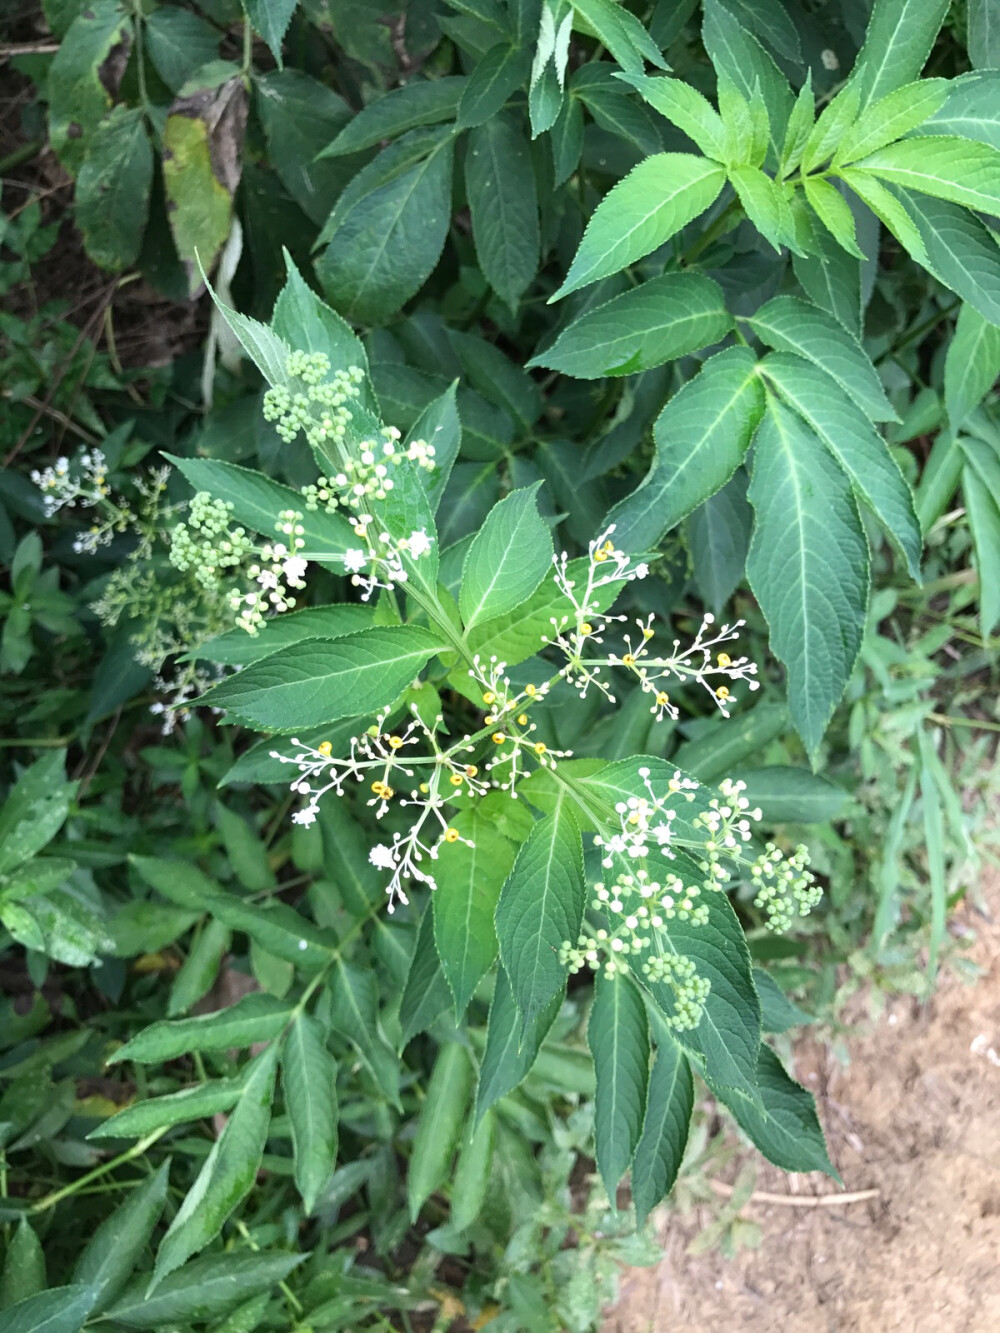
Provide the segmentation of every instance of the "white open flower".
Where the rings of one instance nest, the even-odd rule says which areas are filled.
[[[409,554],[414,558],[418,558],[430,552],[432,545],[432,541],[428,536],[425,530],[412,531],[406,544]]]
[[[364,569],[368,562],[368,557],[365,551],[358,548],[353,548],[346,551],[343,558],[346,571],[350,573],[359,573]]]
[[[369,860],[372,865],[379,869],[391,870],[395,869],[397,862],[397,855],[393,848],[384,844],[377,844],[370,850]]]

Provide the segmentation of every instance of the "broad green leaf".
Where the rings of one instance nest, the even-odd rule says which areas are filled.
[[[301,494],[290,487],[272,481],[258,472],[218,460],[164,456],[184,474],[195,491],[207,491],[214,497],[233,505],[232,518],[234,523],[259,532],[271,541],[281,510],[291,509],[303,514],[301,521],[306,555],[320,559],[342,556],[345,551],[357,545],[357,540],[346,520],[338,515],[321,511],[307,512]]]
[[[725,128],[718,113],[703,95],[683,80],[627,73],[620,76],[638,91],[643,100],[689,137],[706,157],[723,163],[726,158],[726,141]]]
[[[362,343],[346,322],[311,289],[302,277],[289,253],[285,249],[286,281],[275,303],[271,324],[273,331],[285,344],[297,350],[327,354],[334,370],[344,370],[357,366],[368,376],[368,359]],[[360,401],[371,412],[375,408],[367,381],[362,388]]]
[[[129,1328],[148,1329],[161,1333],[193,1320],[199,1322],[220,1317],[259,1291],[268,1290],[284,1280],[307,1256],[303,1254],[253,1253],[244,1251],[215,1254],[186,1264],[160,1281],[152,1293],[148,1292],[148,1275],[139,1276],[106,1313],[106,1317]]]
[[[132,1104],[101,1123],[87,1137],[95,1139],[132,1137],[139,1138],[157,1130],[196,1120],[205,1119],[228,1110],[242,1097],[245,1081],[242,1077],[210,1080],[189,1086],[178,1091]]]
[[[764,820],[770,823],[820,823],[842,816],[850,794],[829,780],[807,769],[780,765],[758,768],[738,768],[732,775],[746,783],[745,795],[752,806],[761,808]]]
[[[6,875],[40,851],[53,839],[66,820],[77,785],[65,781],[65,750],[56,750],[38,760],[23,772],[9,791],[0,809],[0,875]]]
[[[784,352],[770,353],[761,363],[762,372],[774,384],[787,403],[804,419],[847,474],[859,495],[885,527],[904,554],[911,577],[919,581],[922,538],[913,505],[912,494],[884,440],[871,425],[864,413],[818,365]]]
[[[980,592],[980,619],[983,635],[991,635],[1000,623],[1000,505],[971,464],[966,464],[962,474],[962,482],[975,549]]]
[[[529,51],[508,41],[501,41],[492,47],[477,65],[465,84],[457,111],[457,125],[461,130],[482,126],[500,113],[511,94],[525,83],[528,77],[531,61]]]
[[[399,1064],[382,1030],[378,1015],[378,987],[375,972],[338,960],[332,973],[329,988],[331,1022],[340,1035],[350,1042],[387,1100],[399,1109]]]
[[[954,135],[982,142],[1000,149],[1000,71],[993,69],[970,73],[948,81],[946,102],[931,118],[913,133],[921,135]]]
[[[501,890],[514,862],[516,847],[495,828],[488,817],[479,816],[474,809],[454,817],[453,826],[474,845],[460,841],[442,846],[434,870],[436,889],[432,897],[434,938],[443,971],[454,999],[456,1014],[461,1018],[476,987],[496,958],[497,946],[494,916]]]
[[[754,981],[761,1000],[763,1031],[770,1033],[782,1033],[795,1026],[812,1023],[813,1018],[788,999],[770,975],[761,968],[754,968]]]
[[[817,1117],[813,1095],[789,1077],[778,1058],[769,1047],[761,1044],[758,1061],[757,1078],[763,1104],[763,1111],[743,1099],[723,1098],[740,1126],[767,1159],[784,1170],[797,1172],[822,1171],[839,1183],[839,1177],[828,1156],[822,1130]]]
[[[454,143],[451,129],[440,131],[410,131],[421,137],[421,145],[430,136],[424,156],[400,173],[385,181],[373,173],[370,186],[362,180],[373,167],[384,175],[385,167],[378,159],[359,174],[340,198],[331,218],[332,229],[324,234],[329,243],[316,262],[316,273],[332,302],[346,318],[359,322],[380,323],[396,312],[418,290],[438,262],[451,220],[451,189]],[[406,149],[407,136],[392,147]]]
[[[540,482],[533,486],[512,492],[493,507],[471,544],[464,561],[459,606],[467,631],[484,621],[513,611],[528,600],[551,568],[552,544],[548,527],[537,510],[537,494]]]
[[[993,324],[1000,324],[1000,249],[994,236],[972,213],[953,204],[924,196],[912,196],[900,189],[897,193],[919,233],[927,255],[927,265],[935,276]]]
[[[1000,374],[1000,328],[989,322],[971,306],[963,305],[959,312],[954,334],[947,351],[944,370],[945,405],[952,429],[956,432],[968,415],[991,390]]]
[[[83,233],[88,255],[101,267],[114,272],[134,263],[139,253],[146,223],[153,170],[153,155],[141,108],[129,109],[119,105],[102,121],[88,141],[86,155],[78,176],[75,197],[77,225]]]
[[[319,1195],[335,1169],[338,1143],[338,1113],[336,1089],[336,1065],[326,1046],[322,1030],[316,1020],[299,1012],[290,1026],[282,1052],[282,1084],[292,1132],[295,1180],[307,1214],[312,1213]]]
[[[319,155],[319,159],[350,154],[369,148],[413,129],[450,120],[455,117],[467,79],[459,75],[434,79],[418,80],[394,89],[361,109]]]
[[[712,279],[696,273],[671,273],[649,281],[585,312],[561,332],[553,344],[528,362],[529,366],[544,366],[578,378],[591,379],[634,374],[719,342],[733,327],[721,288]]]
[[[471,132],[465,160],[465,183],[469,201],[474,245],[482,272],[489,284],[513,310],[539,269],[540,239],[536,186],[530,148],[517,115],[512,112],[495,115]]]
[[[747,348],[733,348],[710,357],[696,377],[681,388],[668,403],[653,426],[656,451],[652,468],[638,488],[609,512],[608,519],[616,524],[615,541],[625,550],[637,553],[654,549],[662,536],[726,483],[740,465],[756,429],[763,405],[763,394],[753,354]]]
[[[522,1024],[506,972],[499,967],[488,1022],[486,1043],[480,1063],[476,1102],[476,1123],[480,1123],[485,1114],[498,1100],[514,1090],[524,1079],[536,1061],[541,1046],[562,1004],[562,996],[559,992],[525,1029]]]
[[[407,1195],[410,1219],[415,1223],[423,1205],[433,1192],[443,1184],[448,1175],[452,1158],[458,1145],[468,1109],[473,1080],[473,1066],[466,1047],[456,1040],[441,1047],[436,1058],[421,1111],[407,1176]]]
[[[199,271],[210,272],[231,231],[234,196],[241,176],[243,136],[247,117],[247,93],[241,78],[232,78],[211,90],[199,89],[174,100],[163,131],[163,173],[169,223],[178,256],[187,271],[190,291],[193,296],[200,286]]]
[[[225,924],[211,919],[206,924],[191,946],[187,956],[171,985],[167,1006],[167,1017],[175,1017],[186,1012],[211,989],[217,979],[222,961],[231,946],[231,932]]]
[[[6,1247],[0,1284],[0,1313],[32,1297],[45,1290],[47,1286],[45,1257],[39,1237],[26,1216],[22,1216]]]
[[[395,699],[433,655],[447,647],[440,639],[415,625],[367,628],[347,638],[334,640],[308,640],[285,648],[223,680],[202,696],[202,702],[225,709],[240,720],[273,732],[287,732],[324,725],[346,717],[372,714]]]
[[[133,24],[116,0],[94,0],[76,16],[66,32],[49,67],[45,85],[48,104],[48,131],[50,144],[68,171],[76,172],[82,163],[90,136],[112,104],[112,95],[101,78],[102,68],[115,49],[126,55],[131,45]]]
[[[317,155],[347,122],[354,123],[349,105],[328,86],[298,69],[288,68],[255,79],[256,107],[268,146],[268,162],[287,191],[311,221],[318,226],[325,222],[336,200],[352,175],[356,164],[346,161],[316,161]],[[166,11],[159,9],[154,17]]]
[[[688,543],[691,553],[695,582],[704,600],[717,616],[743,577],[752,524],[752,512],[746,498],[748,479],[745,472],[740,468],[721,490],[697,507],[690,516],[688,528]]]
[[[199,912],[149,901],[134,901],[123,905],[109,924],[109,932],[113,942],[113,952],[120,957],[131,957],[156,951],[174,942],[198,921]]]
[[[466,1128],[466,1141],[462,1146],[456,1166],[450,1196],[450,1224],[456,1231],[465,1230],[475,1222],[487,1200],[493,1159],[496,1125],[494,1112],[487,1111],[477,1126],[472,1126],[472,1116]]]
[[[812,430],[788,408],[771,400],[757,436],[749,498],[757,516],[746,569],[749,582],[770,627],[772,649],[787,668],[791,717],[810,755],[815,756],[833,710],[842,695],[860,648],[868,595],[868,548],[848,479]]]
[[[52,1288],[34,1295],[7,1309],[3,1317],[3,1333],[79,1333],[94,1306],[97,1294],[94,1288],[79,1284]]]
[[[902,137],[927,121],[942,107],[948,95],[949,83],[943,79],[927,79],[903,85],[868,107],[840,139],[833,156],[834,164],[848,163],[868,155]]]
[[[358,604],[335,604],[286,613],[268,620],[254,636],[241,629],[234,629],[209,641],[198,649],[194,656],[231,666],[245,666],[262,659],[281,648],[309,639],[333,639],[350,635],[371,627],[374,613],[373,606]]]
[[[612,0],[572,0],[572,7],[577,17],[584,20],[587,30],[593,33],[608,50],[624,71],[642,73],[645,60],[662,69],[667,68],[662,54],[638,19],[622,5]]]
[[[550,300],[556,300],[584,286],[615,273],[652,252],[708,208],[718,196],[725,181],[725,172],[718,164],[689,153],[660,153],[642,161],[604,197],[591,217],[564,283]]]
[[[273,1042],[248,1068],[239,1098],[192,1186],[183,1201],[159,1247],[153,1280],[154,1287],[217,1236],[228,1217],[253,1188],[263,1155],[271,1114],[279,1043]]]
[[[525,1031],[549,1002],[564,987],[569,967],[559,959],[562,943],[577,944],[586,898],[581,835],[567,804],[560,802],[554,811],[537,822],[523,844],[503,889],[496,910],[496,925],[500,954]]]
[[[282,67],[282,43],[299,0],[243,0],[246,13],[255,30],[264,40],[274,56],[279,68]]]
[[[270,386],[285,386],[289,383],[286,365],[291,350],[270,327],[232,309],[221,302],[214,290],[209,283],[208,288],[214,304],[248,356],[258,368]],[[184,460],[196,466],[201,462],[215,463],[215,460]],[[176,466],[181,467],[180,459],[172,459]],[[230,464],[222,464],[227,467],[235,466]]]
[[[217,59],[221,33],[204,19],[187,10],[162,5],[144,18],[144,47],[154,68],[170,91],[176,94],[198,68]]]
[[[268,1041],[278,1036],[287,1024],[293,1008],[263,993],[251,993],[227,1008],[210,1013],[174,1021],[158,1021],[137,1034],[108,1057],[108,1064],[129,1060],[139,1063],[160,1064],[194,1052],[230,1049],[245,1049],[260,1041]]]
[[[950,0],[875,0],[862,48],[849,81],[859,94],[861,111],[917,77],[923,68],[950,4]]]
[[[850,172],[872,174],[883,180],[970,208],[992,213],[1000,213],[1000,150],[985,144],[950,136],[930,136],[904,140],[886,147],[855,163]]]
[[[787,127],[794,102],[794,96],[783,74],[761,45],[718,0],[704,0],[703,42],[717,73],[726,76],[750,104],[758,88],[767,111],[769,126],[769,143],[766,166],[774,168],[779,161]]]
[[[618,1183],[628,1167],[640,1138],[645,1108],[650,1048],[647,1019],[643,999],[627,972],[617,970],[612,974],[600,973],[595,982],[595,996],[587,1026],[587,1040],[594,1059],[596,1082],[595,1109],[595,1138],[597,1163],[609,1198],[614,1202]]]
[[[633,1158],[631,1190],[639,1227],[643,1227],[651,1209],[669,1193],[677,1178],[687,1141],[694,1098],[693,1082],[689,1063],[678,1045],[666,1032],[657,1036],[656,1055],[650,1077],[642,1132]]]
[[[278,958],[306,969],[318,969],[328,964],[334,952],[335,936],[319,928],[286,903],[277,900],[266,905],[253,903],[230,895],[216,895],[206,900],[205,907],[234,930],[242,930],[263,949]]]
[[[995,0],[968,0],[968,19],[967,50],[974,69],[995,69],[1000,66],[1000,7]]]
[[[404,1047],[414,1037],[427,1029],[453,1005],[453,998],[435,945],[433,899],[425,910],[421,919],[410,967],[402,997],[399,1016]]]
[[[76,863],[64,858],[46,856],[33,858],[10,874],[2,876],[0,884],[0,901],[25,901],[37,895],[44,895],[61,886],[77,868]]]
[[[828,313],[794,296],[778,296],[763,305],[747,321],[762,340],[774,349],[797,354],[826,371],[873,421],[899,421],[898,416],[887,399],[877,373],[860,342]]]
[[[502,352],[498,346],[482,337],[449,329],[448,340],[472,386],[488,403],[498,405],[524,433],[528,433],[543,411],[543,399],[538,386],[522,367]]]
[[[100,1314],[115,1300],[139,1264],[166,1203],[170,1161],[165,1161],[153,1175],[132,1190],[125,1199],[98,1227],[88,1241],[73,1270],[73,1281],[93,1287],[97,1295],[92,1314]]]

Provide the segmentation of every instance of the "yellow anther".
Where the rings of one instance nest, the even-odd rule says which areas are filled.
[[[730,696],[730,692],[727,686],[720,686],[716,691],[716,696],[721,700],[727,700]]]
[[[495,715],[492,713],[487,713],[485,716],[484,721],[486,725],[490,725],[497,720]]]
[[[453,786],[458,787],[462,785],[463,779],[462,774],[454,773],[450,775],[449,781]]]
[[[495,692],[488,691],[482,695],[483,702],[487,705],[490,705],[494,703],[496,698]]]
[[[580,633],[584,635],[589,635],[593,633],[593,626],[588,622],[584,622],[580,627]]]
[[[450,844],[452,844],[458,841],[460,836],[458,830],[453,827],[449,827],[444,834],[444,841]]]
[[[627,667],[632,667],[635,663],[635,657],[630,653],[626,653],[622,659],[622,664]]]
[[[644,626],[642,630],[644,639],[649,640],[654,636],[654,631],[652,627],[648,626]]]
[[[478,767],[475,765],[468,765],[465,769],[466,776],[473,779],[478,773]]]
[[[388,743],[391,749],[398,750],[404,743],[401,737],[395,736],[390,736],[388,739]]]
[[[730,667],[732,660],[728,654],[724,652],[720,652],[718,655],[718,665],[721,667]]]
[[[383,783],[377,780],[371,783],[371,788],[372,792],[377,795],[382,795]]]
[[[428,783],[420,783],[419,788],[420,792],[425,795],[429,793],[430,789]]]
[[[319,754],[325,757],[329,757],[332,753],[333,746],[329,739],[320,743],[317,748]]]
[[[366,526],[361,524],[356,524],[353,529],[356,536],[364,538],[366,534]]]
[[[492,740],[495,744],[500,745],[504,744],[507,739],[503,732],[497,732],[492,735]]]
[[[606,562],[608,558],[608,552],[602,548],[594,552],[594,562]]]
[[[668,692],[662,691],[657,693],[656,698],[656,703],[662,707],[670,703]]]
[[[526,726],[528,723],[528,715],[521,713],[523,714],[518,715],[516,719],[518,726]]]
[[[606,540],[601,549],[608,554],[612,553],[614,549],[614,545],[611,539]]]
[[[538,694],[537,687],[533,684],[528,684],[525,688],[525,694],[530,697],[534,697]]]
[[[533,748],[535,753],[540,755],[545,753],[547,748],[544,742],[538,741]]]

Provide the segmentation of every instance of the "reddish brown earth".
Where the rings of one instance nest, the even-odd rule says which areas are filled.
[[[755,1194],[741,1214],[762,1227],[763,1244],[729,1262],[716,1251],[692,1258],[687,1246],[714,1215],[709,1207],[687,1213],[665,1212],[660,1223],[664,1259],[652,1268],[628,1270],[622,1277],[620,1302],[608,1315],[604,1333],[709,1333],[800,1333],[993,1333],[1000,1328],[1000,879],[994,878],[984,893],[985,914],[967,909],[960,924],[977,936],[969,956],[983,971],[973,984],[946,975],[929,1005],[894,998],[877,1024],[867,1024],[849,1044],[850,1064],[845,1069],[824,1043],[806,1038],[796,1048],[795,1075],[815,1091],[833,1157],[848,1192],[879,1191],[874,1198],[831,1206],[778,1204],[758,1197],[766,1192],[798,1200],[838,1192],[822,1175],[786,1177],[768,1167],[758,1173]]]

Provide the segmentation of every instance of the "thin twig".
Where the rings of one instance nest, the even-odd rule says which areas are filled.
[[[0,44],[0,60],[21,55],[38,54],[53,54],[58,52],[60,48],[59,43],[43,42],[36,43],[10,43]]]
[[[76,423],[62,411],[32,395],[23,395],[17,400],[37,409],[43,414],[59,422],[64,428],[69,430],[91,445],[98,445],[101,439]],[[10,390],[2,390],[2,396],[6,398],[13,398]]]
[[[879,1197],[881,1192],[878,1188],[840,1195],[830,1194],[816,1196],[808,1195],[797,1196],[765,1192],[755,1192],[749,1196],[747,1202],[806,1208],[843,1206]],[[734,1187],[717,1180],[711,1180],[710,1185],[715,1192],[727,1198],[731,1197],[735,1192]]]

